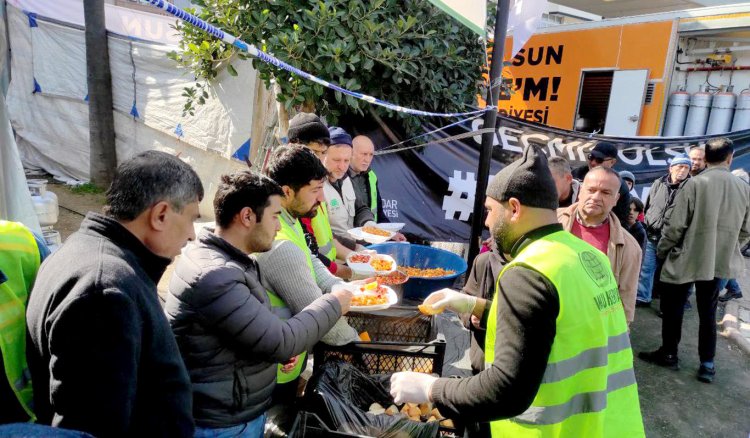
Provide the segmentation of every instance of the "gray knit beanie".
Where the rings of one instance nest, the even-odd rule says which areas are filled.
[[[530,144],[525,150],[522,157],[504,168],[494,176],[488,185],[486,195],[500,202],[504,202],[516,197],[524,206],[548,209],[558,209],[558,197],[555,182],[549,169],[546,156]]]

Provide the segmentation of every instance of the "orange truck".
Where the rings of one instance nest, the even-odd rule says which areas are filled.
[[[705,8],[562,25],[540,29],[513,58],[509,57],[512,46],[512,36],[508,37],[505,44],[506,62],[503,72],[504,89],[498,103],[499,113],[559,128],[617,136],[663,136],[672,94],[681,93],[683,108],[674,108],[687,113],[691,95],[696,93],[725,94],[725,102],[735,95],[734,105],[745,113],[736,116],[750,120],[750,93],[740,93],[750,87],[750,3],[737,5]],[[684,134],[685,114],[681,114],[682,120],[671,120],[670,136]],[[739,104],[744,96],[747,110]],[[728,131],[731,131],[732,111]]]

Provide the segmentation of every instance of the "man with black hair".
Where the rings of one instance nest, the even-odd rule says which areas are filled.
[[[691,287],[695,284],[696,300],[700,323],[698,346],[700,362],[697,377],[702,382],[711,383],[715,375],[714,359],[716,346],[716,310],[719,293],[726,283],[726,279],[737,278],[742,272],[745,264],[739,250],[750,238],[750,186],[732,175],[729,169],[732,161],[734,148],[731,139],[717,138],[707,141],[705,149],[707,169],[695,177],[689,178],[676,197],[671,215],[667,217],[656,251],[656,257],[663,261],[660,280],[664,288],[661,295],[662,327],[662,346],[653,352],[642,352],[638,355],[643,360],[675,370],[679,368],[678,352],[685,304]]]
[[[692,165],[690,169],[690,176],[696,176],[706,169],[705,146],[694,146],[689,151],[688,155],[691,161]]]
[[[329,218],[329,210],[324,198],[317,209],[306,217],[299,218],[309,248],[312,254],[320,260],[332,274],[344,279],[349,279],[352,275],[351,269],[343,263],[338,263],[337,259],[345,260],[348,255],[352,250],[341,242],[344,241],[354,248],[351,242],[355,242],[345,233],[341,235],[334,235]],[[324,163],[331,141],[328,128],[315,114],[302,112],[291,118],[288,132],[292,144],[301,144],[313,152]]]
[[[549,158],[548,162],[549,168],[554,179],[558,195],[559,207],[568,207],[577,201],[578,193],[580,189],[581,182],[573,178],[571,168],[569,162],[566,158],[559,156]]]
[[[270,250],[280,226],[282,188],[269,178],[249,171],[242,171],[229,175],[222,175],[214,200],[216,230],[202,229],[195,242],[187,246],[176,266],[169,287],[165,309],[190,375],[193,389],[193,411],[197,427],[196,436],[214,436],[218,431],[245,437],[259,437],[263,435],[266,411],[270,404],[278,373],[283,374],[285,369],[277,365],[311,348],[347,312],[352,293],[340,288],[320,297],[294,316],[281,304],[280,298],[263,287],[259,270],[253,254]]]
[[[193,436],[192,398],[189,378],[172,331],[160,305],[156,286],[165,269],[186,243],[195,238],[193,223],[199,216],[198,205],[203,196],[202,183],[192,168],[174,156],[159,151],[146,151],[120,164],[108,192],[104,214],[89,213],[78,230],[41,267],[29,300],[27,321],[31,342],[27,349],[33,383],[35,410],[40,423],[87,432],[97,436],[121,435],[140,436]]]
[[[318,158],[308,149],[299,145],[280,146],[274,153],[267,168],[267,175],[281,187],[284,195],[281,200],[280,229],[270,250],[256,256],[262,274],[262,281],[266,289],[276,294],[282,299],[293,315],[297,314],[323,294],[328,293],[335,284],[340,283],[341,279],[333,276],[317,258],[312,257],[306,243],[299,219],[309,215],[317,209],[322,201],[323,184],[328,172]],[[338,323],[322,338],[323,342],[334,345],[341,345],[358,339],[356,331],[348,325],[344,319],[340,319]]]

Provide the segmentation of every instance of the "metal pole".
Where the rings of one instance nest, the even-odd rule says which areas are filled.
[[[86,48],[87,79],[89,103],[89,139],[90,149],[89,176],[92,183],[106,189],[111,183],[116,166],[116,157],[111,73],[109,59],[107,31],[105,25],[105,11],[104,0],[84,0],[85,38]]]
[[[489,176],[493,145],[495,134],[494,130],[483,134],[478,167],[474,209],[473,212],[468,262],[470,267],[479,252],[479,241],[484,227],[483,218],[485,194]],[[501,79],[504,51],[509,13],[509,6],[510,0],[498,0],[494,33],[494,42],[490,70],[490,79],[486,101],[486,105],[497,105],[499,95],[498,91]],[[486,112],[483,127],[496,127],[497,109]]]

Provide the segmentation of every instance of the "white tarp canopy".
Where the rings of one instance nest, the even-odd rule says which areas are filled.
[[[166,56],[175,49],[171,26],[175,19],[107,5],[107,27],[110,32],[109,45],[115,115],[115,130],[118,162],[148,148],[173,151],[195,166],[210,194],[210,183],[218,180],[218,173],[245,165],[230,158],[234,152],[250,142],[257,76],[249,61],[236,61],[239,78],[232,77],[226,72],[221,72],[209,91],[211,95],[206,104],[198,107],[194,116],[182,115],[184,88],[194,85],[194,77]],[[12,58],[11,69],[12,78],[7,99],[9,114],[25,166],[42,168],[60,179],[89,180],[88,116],[85,49],[82,4],[81,0],[9,0],[7,11]]]
[[[484,38],[486,31],[487,11],[486,13],[487,0],[428,0],[432,3],[457,20]]]
[[[31,197],[26,185],[26,179],[8,115],[4,94],[0,91],[0,219],[21,222],[34,231],[40,231],[40,225],[34,209]],[[6,53],[8,46],[6,35],[5,21],[0,19],[0,53]],[[0,62],[0,71],[9,68],[6,62]],[[5,9],[0,6],[0,10]]]

